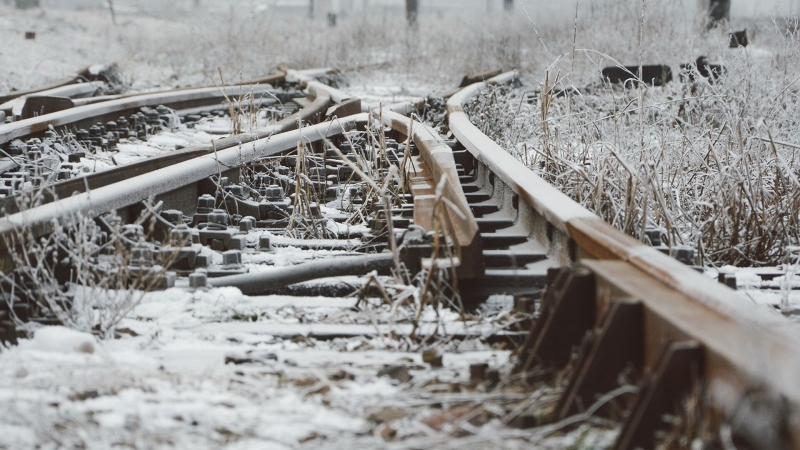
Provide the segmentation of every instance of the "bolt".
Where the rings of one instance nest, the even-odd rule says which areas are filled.
[[[215,209],[210,213],[208,215],[208,222],[214,224],[224,227],[227,227],[229,218],[227,213],[223,210],[219,209]]]
[[[137,243],[132,249],[130,265],[134,267],[152,267],[154,264],[153,254],[153,250],[151,246],[146,243]]]
[[[144,237],[144,231],[142,225],[132,224],[126,224],[121,227],[121,235],[135,242],[137,242]]]
[[[206,214],[211,213],[214,209],[216,205],[216,200],[212,195],[204,194],[198,198],[197,212],[201,214]]]
[[[312,217],[315,218],[320,218],[322,217],[319,205],[317,203],[313,203],[309,205],[309,209]]]
[[[284,200],[285,194],[283,188],[277,185],[270,185],[265,191],[265,199],[272,202]]]
[[[240,199],[244,198],[244,190],[243,186],[235,185],[228,185],[230,186],[226,186],[222,189],[226,192],[229,193],[235,197]]]
[[[191,246],[193,242],[192,230],[185,224],[180,224],[170,232],[170,245],[176,247],[187,246]]]
[[[259,238],[258,245],[258,249],[261,251],[271,251],[272,249],[271,244],[271,240],[269,235],[261,235]]]
[[[239,227],[241,232],[249,232],[254,227],[255,223],[255,219],[251,217],[247,216],[249,217],[242,218],[239,223]]]
[[[190,288],[197,289],[205,288],[207,284],[207,273],[200,271],[196,271],[189,275],[189,284]]]
[[[223,259],[222,266],[234,266],[241,265],[241,256],[242,254],[240,250],[230,250],[222,253]]]
[[[165,210],[160,213],[161,217],[165,219],[168,222],[172,224],[177,225],[181,224],[183,220],[183,213],[178,210]]]

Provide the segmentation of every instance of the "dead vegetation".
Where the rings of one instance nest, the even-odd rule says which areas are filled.
[[[587,77],[573,74],[546,73],[536,92],[488,90],[469,108],[472,120],[485,132],[549,182],[621,230],[646,242],[647,229],[659,229],[668,246],[690,245],[698,250],[698,263],[747,266],[783,264],[787,248],[800,242],[800,184],[796,175],[800,160],[800,135],[796,134],[797,78],[796,63],[800,55],[796,34],[786,34],[776,20],[774,30],[762,28],[758,35],[762,48],[718,49],[719,61],[727,70],[715,80],[701,77],[696,66],[691,67],[696,83],[674,81],[661,89],[634,83],[622,87],[595,81],[586,86],[574,85],[575,79]],[[711,46],[720,35],[712,33],[697,37],[701,46]],[[675,60],[691,50],[677,45],[666,59]],[[613,57],[593,52],[599,64],[615,65]]]
[[[114,212],[95,218],[82,215],[65,216],[50,225],[53,231],[42,236],[35,225],[21,227],[4,238],[3,244],[8,257],[4,262],[12,264],[11,270],[0,272],[0,293],[17,327],[22,330],[31,330],[31,322],[46,325],[62,325],[78,330],[92,333],[102,338],[114,337],[117,325],[136,307],[147,292],[165,288],[171,275],[164,269],[170,265],[171,256],[159,257],[157,248],[145,242],[152,236],[156,222],[155,212],[161,205],[150,205],[139,218],[130,224],[125,224]],[[17,197],[17,206],[23,215],[33,206],[40,203],[47,189],[24,192]]]

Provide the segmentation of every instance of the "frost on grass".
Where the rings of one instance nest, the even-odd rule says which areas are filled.
[[[125,75],[125,82],[137,91],[168,87],[212,85],[222,71],[226,82],[262,77],[282,63],[298,69],[334,67],[351,75],[364,76],[380,83],[386,73],[402,83],[433,83],[449,88],[465,74],[497,67],[520,67],[525,46],[530,29],[521,18],[514,18],[512,28],[500,13],[490,22],[483,15],[462,12],[448,17],[459,27],[440,27],[441,19],[433,14],[420,18],[421,25],[417,31],[406,29],[402,16],[390,11],[365,16],[358,14],[341,17],[337,28],[329,28],[324,21],[309,21],[306,14],[283,15],[263,5],[275,2],[208,1],[196,9],[191,1],[137,2],[118,2],[118,27],[112,24],[107,10],[98,7],[106,2],[96,2],[77,11],[53,1],[41,10],[18,11],[10,5],[0,4],[0,33],[17,38],[30,30],[37,31],[37,40],[15,40],[15,45],[3,48],[3,64],[11,69],[0,80],[0,93],[30,88],[55,80],[89,64],[117,62]]]
[[[691,245],[698,249],[698,262],[716,265],[773,265],[785,261],[785,249],[800,242],[800,183],[796,174],[800,165],[800,135],[797,131],[800,47],[797,34],[787,30],[785,20],[764,21],[747,24],[754,42],[749,48],[727,49],[726,33],[716,29],[706,34],[676,31],[677,36],[665,36],[662,23],[681,19],[667,8],[657,22],[648,17],[644,33],[647,42],[668,38],[672,45],[656,56],[648,49],[647,63],[688,62],[705,53],[726,67],[725,73],[714,82],[701,78],[694,83],[675,82],[657,88],[631,83],[622,88],[601,82],[598,69],[616,62],[635,65],[641,60],[635,45],[609,54],[587,50],[573,52],[579,71],[571,72],[569,61],[554,61],[549,73],[541,76],[538,90],[486,90],[468,109],[474,123],[535,172],[616,227],[644,241],[646,227],[660,227],[668,245]],[[590,24],[587,31],[579,27],[578,36],[596,33]]]

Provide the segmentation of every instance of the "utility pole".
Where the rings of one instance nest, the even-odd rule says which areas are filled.
[[[699,0],[698,5],[700,12],[704,19],[707,28],[712,28],[720,22],[724,20],[730,20],[730,12],[731,4],[730,0]]]
[[[409,27],[415,28],[417,24],[418,15],[419,7],[419,0],[406,0],[406,16]]]
[[[18,9],[27,9],[36,8],[40,7],[40,0],[15,0],[15,7]]]
[[[108,5],[111,15],[112,19],[112,23],[113,23],[115,27],[117,24],[115,10],[113,2],[113,0],[108,0]]]
[[[504,0],[504,11],[507,12],[513,12],[514,8],[514,0]]]
[[[315,15],[315,6],[316,0],[309,0],[309,18],[313,19]]]
[[[711,0],[709,11],[709,17],[712,22],[719,22],[723,20],[730,20],[730,12],[731,4],[730,0]]]
[[[330,12],[331,12],[331,0],[316,0],[317,5],[316,6],[317,9],[320,15],[324,17],[326,15]]]

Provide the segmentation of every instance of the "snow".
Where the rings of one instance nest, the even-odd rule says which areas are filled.
[[[469,385],[469,364],[482,362],[507,374],[513,361],[510,350],[474,339],[443,339],[430,345],[443,352],[443,368],[430,368],[422,362],[421,347],[409,339],[410,313],[401,305],[388,306],[376,298],[357,306],[357,298],[292,297],[284,296],[247,297],[232,288],[189,291],[177,288],[144,295],[140,304],[118,325],[116,339],[97,341],[92,335],[59,327],[34,329],[34,337],[0,353],[0,448],[298,448],[383,448],[393,445],[380,436],[387,426],[395,427],[401,440],[394,445],[427,448],[438,442],[452,448],[511,448],[531,445],[499,425],[510,401],[529,395]],[[119,26],[113,26],[106,10],[47,9],[19,12],[0,4],[0,30],[6,40],[0,51],[4,75],[0,80],[0,92],[37,86],[89,64],[118,62],[131,92],[210,83],[222,68],[226,79],[262,76],[282,62],[298,67],[340,66],[350,77],[347,93],[383,103],[410,100],[453,87],[464,73],[522,64],[538,72],[551,63],[531,34],[527,22],[503,17],[490,23],[484,16],[451,30],[444,27],[423,27],[412,35],[392,22],[357,18],[333,31],[303,19],[276,20],[259,2],[206,2],[213,13],[203,16],[184,7],[190,2],[163,2],[162,9],[145,12],[130,2],[116,1]],[[211,133],[227,128],[230,123],[216,119],[193,130],[182,128],[158,134],[146,142],[124,141],[117,152],[80,163],[97,171],[214,138]],[[465,329],[486,334],[506,326],[512,299],[498,296],[465,325],[461,315],[448,308],[425,307],[420,318],[425,328],[444,323],[448,334]],[[273,236],[274,252],[245,254],[242,261],[254,272],[347,253],[327,250],[304,250],[289,239]],[[462,431],[450,425],[438,431],[420,421],[465,403],[494,412],[488,422],[474,427],[477,445],[464,445],[456,436]],[[537,445],[558,449],[577,443],[589,448],[610,444],[616,432],[584,426],[549,441],[537,438]],[[569,54],[574,43],[570,26],[561,37],[544,34],[555,54]],[[402,407],[404,417],[377,424],[369,416],[386,407]],[[388,366],[405,366],[413,378],[404,382],[377,374]],[[307,336],[313,330],[351,330],[350,337],[322,340]],[[657,41],[645,56],[657,55],[670,41],[648,32],[645,38]],[[21,36],[28,29],[37,31],[36,41],[24,41]],[[369,230],[362,225],[348,228],[356,234]],[[346,226],[329,221],[328,229],[341,230]],[[359,336],[378,329],[384,333],[377,337]],[[358,286],[356,277],[337,279]],[[612,32],[635,35],[622,27]],[[767,59],[767,52],[751,52]],[[323,209],[326,218],[336,213]]]
[[[93,335],[60,326],[54,326],[50,327],[43,327],[35,331],[33,339],[23,341],[23,346],[35,351],[54,352],[65,354],[76,353],[81,353],[92,354],[95,350],[95,339]]]
[[[371,426],[362,412],[386,401],[395,401],[405,390],[393,380],[375,375],[385,365],[408,364],[414,377],[464,380],[470,363],[489,361],[498,368],[509,363],[509,352],[472,345],[477,351],[446,353],[443,369],[426,370],[419,352],[397,351],[391,340],[357,337],[330,341],[286,340],[248,332],[245,325],[268,324],[282,321],[279,311],[313,312],[335,319],[336,314],[354,305],[355,299],[300,298],[276,296],[247,298],[232,287],[194,292],[175,289],[145,295],[141,304],[119,326],[118,339],[97,341],[92,335],[60,327],[36,328],[34,338],[0,352],[0,430],[0,448],[53,447],[58,442],[100,449],[127,443],[140,447],[203,448],[236,444],[234,448],[298,448],[299,441],[315,433],[333,441],[338,436],[362,436],[369,442]],[[268,313],[256,322],[235,322],[233,316]],[[230,332],[208,332],[208,325],[229,325]],[[226,364],[226,358],[247,358],[245,365]],[[353,375],[342,380],[332,381],[342,369]]]

